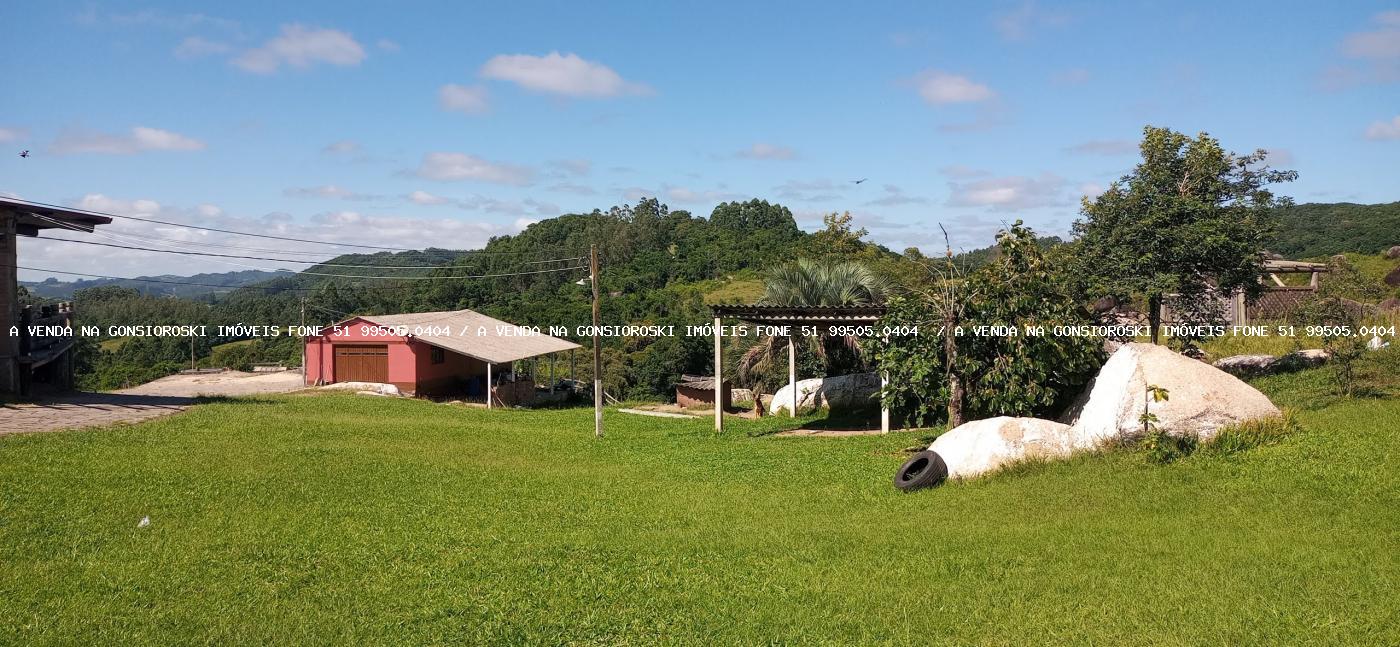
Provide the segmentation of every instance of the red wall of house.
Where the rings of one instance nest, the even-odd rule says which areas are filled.
[[[455,391],[464,386],[466,381],[475,376],[484,376],[486,372],[485,363],[463,355],[444,350],[442,363],[432,364],[432,346],[411,337],[366,334],[369,329],[377,329],[374,325],[359,319],[354,319],[341,325],[339,333],[328,330],[321,336],[309,337],[305,339],[306,362],[305,380],[307,385],[335,383],[337,379],[334,373],[334,346],[340,344],[382,344],[388,347],[388,381],[405,392],[433,394]],[[493,370],[508,370],[502,365]]]
[[[324,335],[306,338],[307,369],[304,378],[308,385],[333,383],[337,381],[334,372],[334,345],[341,344],[386,345],[388,354],[388,381],[403,390],[416,392],[417,384],[416,356],[406,337],[379,334],[369,334],[370,330],[384,330],[360,319],[353,319],[341,325],[339,331],[326,330]]]

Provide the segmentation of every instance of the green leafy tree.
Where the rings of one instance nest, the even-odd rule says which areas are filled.
[[[890,328],[918,326],[918,336],[896,336],[877,341],[876,359],[890,381],[883,395],[888,406],[911,424],[930,424],[941,419],[945,405],[950,422],[960,425],[964,415],[973,419],[1001,415],[1045,415],[1059,410],[1089,380],[1102,362],[1102,347],[1094,338],[1053,334],[1054,327],[1089,323],[1089,316],[1073,296],[1066,273],[1049,263],[1033,232],[1018,221],[998,236],[998,252],[992,261],[967,277],[955,273],[939,275],[946,288],[892,300],[881,326]],[[1016,334],[974,334],[979,325],[1014,330]],[[950,307],[957,309],[957,316],[949,318]]]
[[[1292,201],[1275,196],[1268,186],[1296,179],[1296,172],[1272,169],[1265,164],[1266,150],[1240,156],[1224,150],[1217,140],[1202,132],[1194,138],[1168,129],[1148,126],[1140,147],[1142,158],[1131,173],[1119,179],[1093,201],[1085,197],[1074,231],[1078,237],[1078,273],[1089,296],[1146,297],[1154,344],[1158,341],[1161,307],[1167,297],[1174,294],[1185,300],[1208,298],[1213,290],[1226,295],[1241,289],[1252,299],[1259,294],[1263,251],[1273,235],[1273,209]]]

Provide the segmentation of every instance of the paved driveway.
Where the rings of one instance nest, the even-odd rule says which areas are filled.
[[[293,391],[302,387],[300,372],[252,373],[228,371],[215,374],[171,376],[132,388],[108,393],[72,393],[43,398],[37,402],[3,406],[0,410],[0,434],[62,430],[122,423],[133,423],[182,411],[195,403],[198,396],[235,396]]]

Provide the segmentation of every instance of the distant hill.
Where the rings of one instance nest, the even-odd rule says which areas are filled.
[[[169,281],[205,284],[200,286],[169,284],[126,279],[87,279],[68,282],[50,278],[40,282],[19,282],[34,296],[51,299],[71,299],[76,290],[106,286],[117,286],[135,289],[145,294],[160,296],[173,296],[191,298],[205,295],[227,293],[237,288],[286,275],[282,273],[254,270],[247,270],[222,273],[205,273],[189,276],[169,275],[141,276],[135,278],[156,281]]]
[[[1374,254],[1395,245],[1400,245],[1400,202],[1367,205],[1348,203],[1306,203],[1278,210],[1279,232],[1270,250],[1291,259],[1322,257],[1347,252]]]

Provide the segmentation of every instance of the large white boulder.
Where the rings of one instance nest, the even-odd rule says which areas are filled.
[[[1281,412],[1264,394],[1232,375],[1202,362],[1182,356],[1163,346],[1131,342],[1115,352],[1103,366],[1086,391],[1061,421],[1073,426],[1074,446],[1088,449],[1106,440],[1139,436],[1143,426],[1138,417],[1143,413],[1147,386],[1156,385],[1168,390],[1168,400],[1151,404],[1150,411],[1158,417],[1157,427],[1172,435],[1193,435],[1210,440],[1222,426],[1249,420],[1278,416]]]
[[[1064,458],[1076,449],[1071,426],[1052,421],[1032,418],[1017,418],[1004,416],[965,423],[939,436],[927,449],[939,454],[947,465],[949,478],[968,478],[980,475],[1017,460],[1032,458]]]
[[[843,411],[878,406],[878,396],[881,386],[879,375],[873,373],[863,373],[835,377],[806,379],[796,382],[799,411],[808,411],[820,408],[827,408],[834,411]],[[792,385],[785,385],[774,394],[768,408],[771,414],[791,411],[793,398]]]

